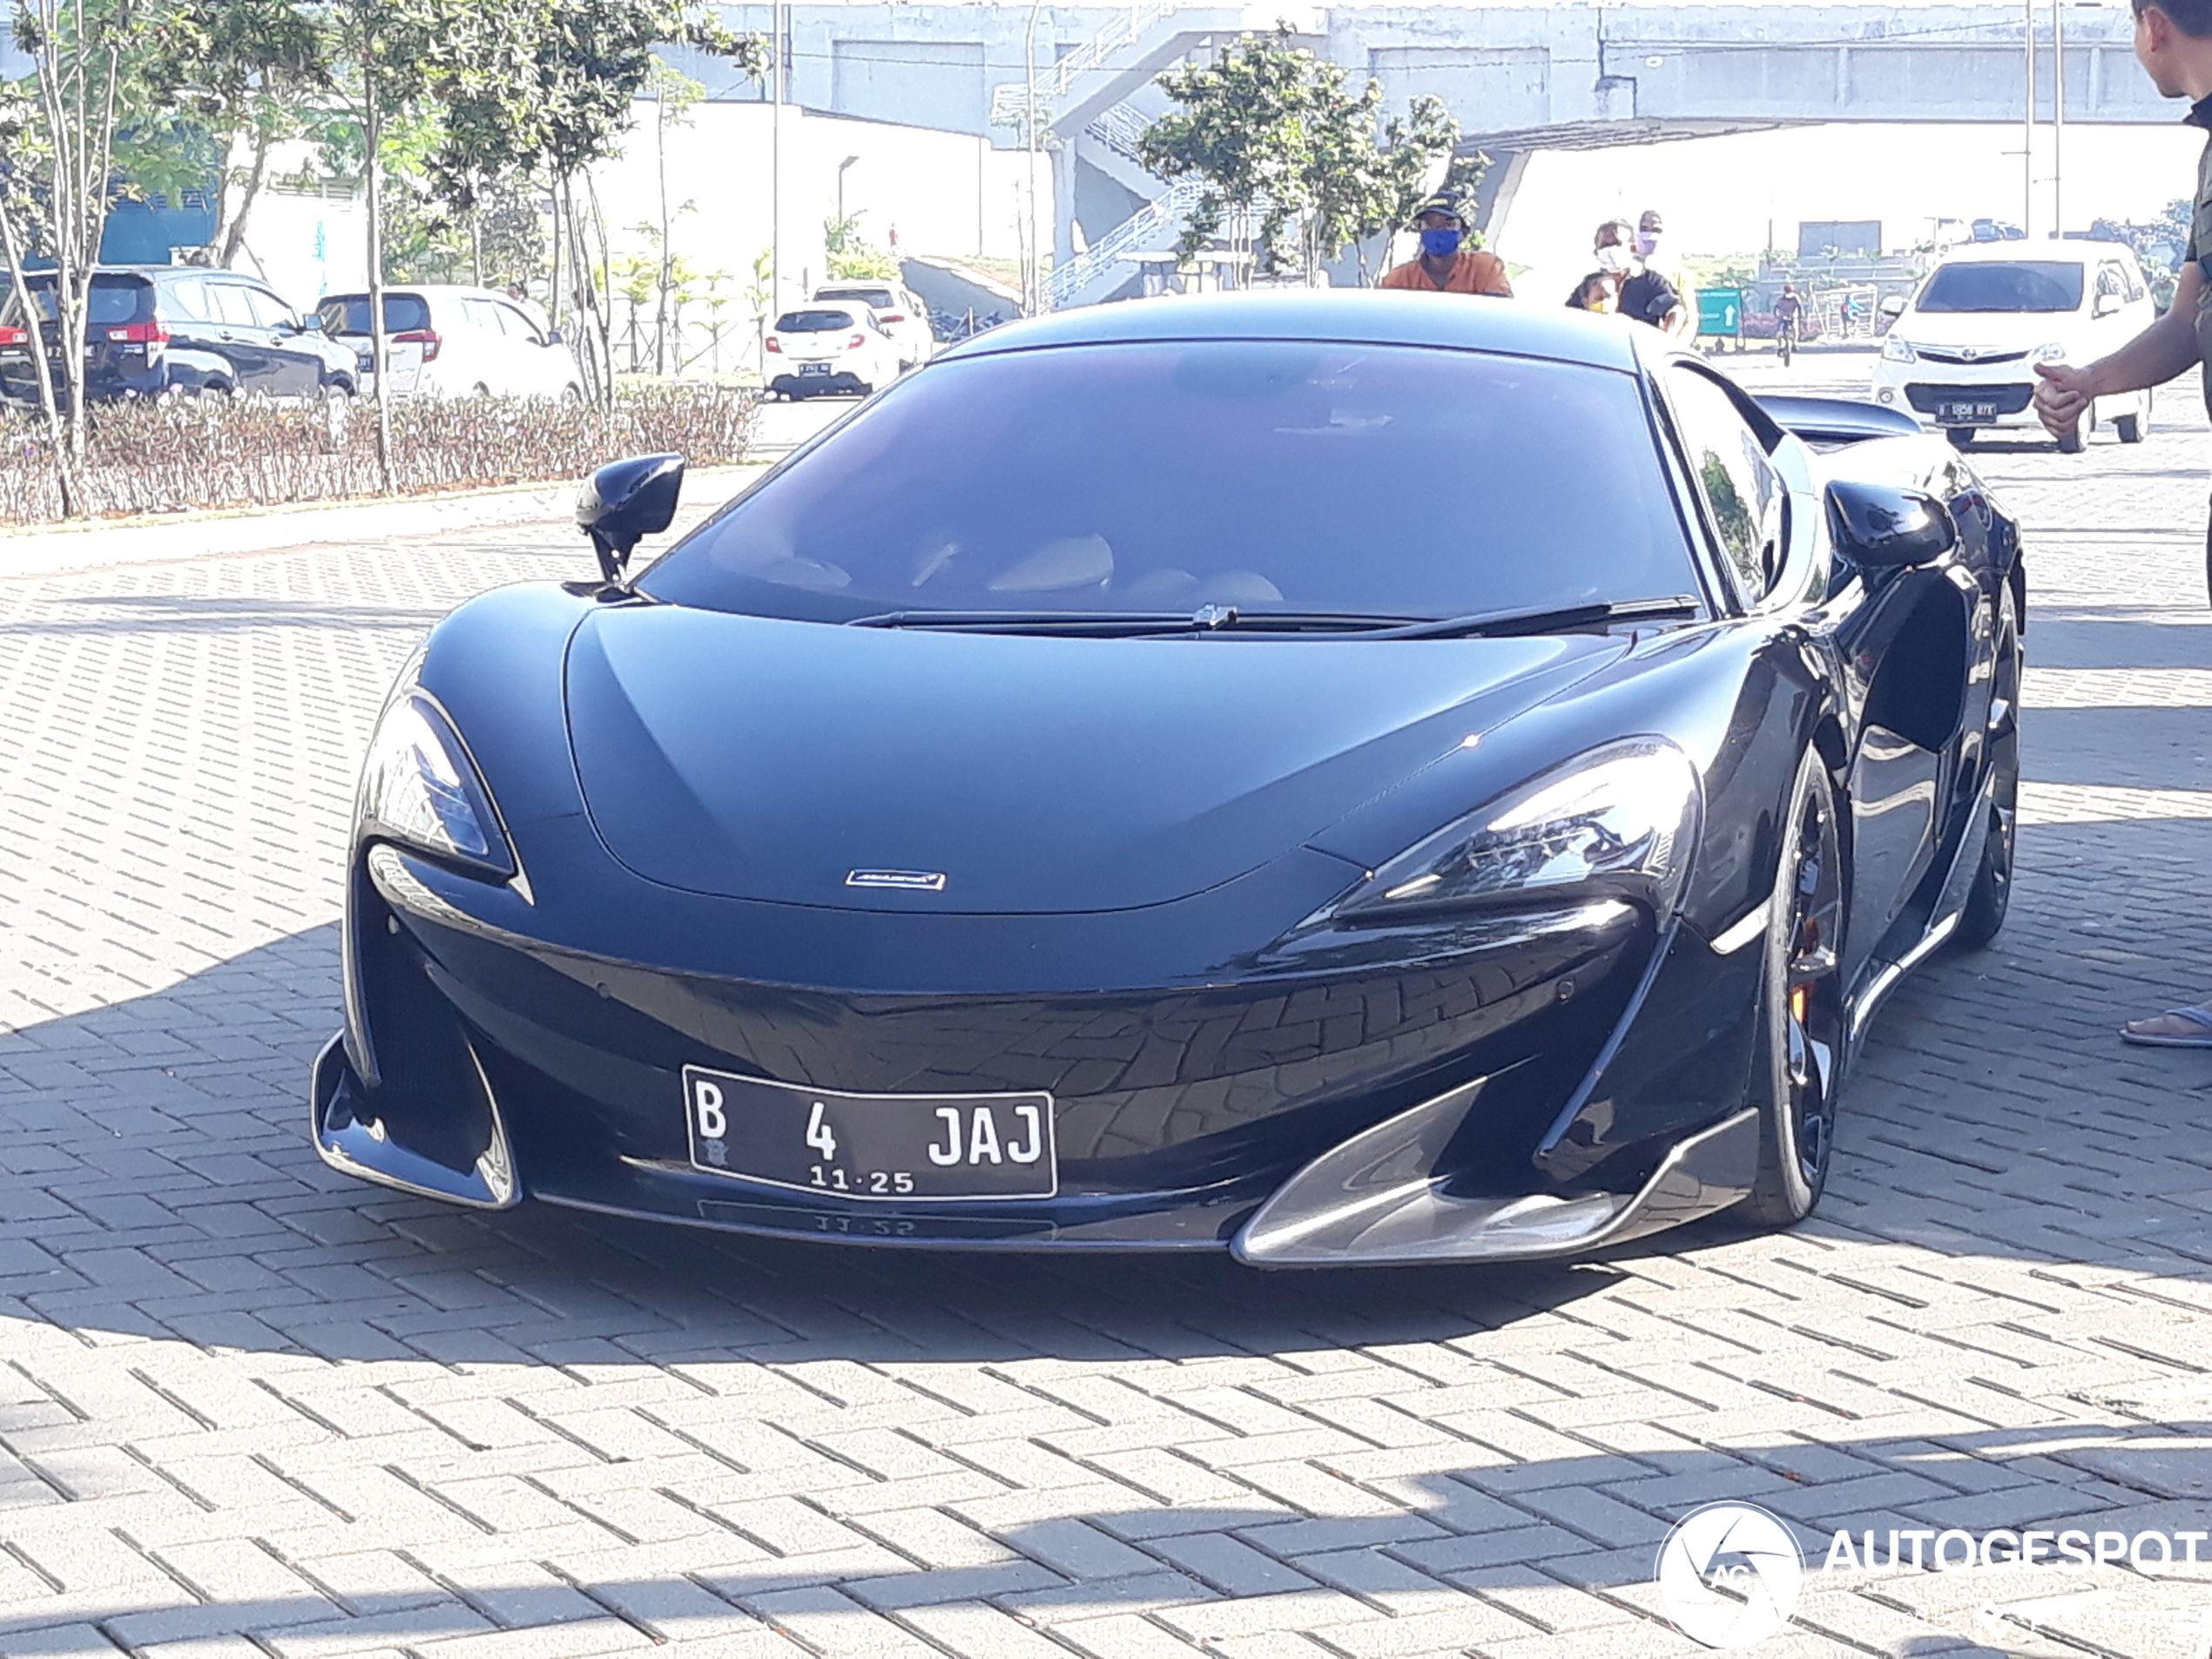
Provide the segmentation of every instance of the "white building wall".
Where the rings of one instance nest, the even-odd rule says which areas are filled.
[[[784,300],[803,297],[803,287],[825,280],[824,224],[838,212],[840,163],[856,158],[844,171],[843,204],[865,240],[887,247],[895,229],[900,253],[1017,259],[1027,168],[1023,153],[995,149],[981,137],[826,115],[786,105],[782,112],[781,157]],[[727,273],[724,292],[736,296],[750,285],[753,257],[773,240],[770,185],[776,111],[768,105],[706,101],[665,132],[666,191],[676,213],[671,239],[675,252],[704,273]],[[661,156],[651,104],[641,104],[622,154],[592,172],[614,254],[652,253],[652,242],[638,227],[659,219]],[[1052,224],[1050,158],[1042,158],[1037,171],[1043,225]]]

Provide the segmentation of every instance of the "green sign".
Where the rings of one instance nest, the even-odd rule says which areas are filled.
[[[1698,293],[1698,331],[1700,334],[1741,336],[1745,293],[1742,288],[1702,288]]]

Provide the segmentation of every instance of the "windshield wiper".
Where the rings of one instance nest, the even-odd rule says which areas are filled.
[[[1699,604],[1689,595],[1619,603],[1433,618],[1340,612],[1244,611],[1232,606],[1209,604],[1193,612],[969,611],[946,610],[906,610],[862,616],[843,624],[853,627],[931,629],[974,632],[1115,637],[1227,633],[1324,632],[1363,640],[1527,635],[1565,631],[1615,623],[1696,615]]]
[[[850,619],[845,625],[859,627],[940,629],[965,631],[1127,637],[1190,633],[1336,631],[1366,636],[1379,628],[1395,628],[1420,619],[1349,613],[1246,612],[1230,606],[1207,605],[1193,612],[966,611],[942,610],[914,610],[887,612]]]
[[[1689,595],[1608,604],[1599,603],[1535,610],[1497,611],[1418,622],[1400,627],[1381,629],[1361,636],[1365,639],[1399,639],[1540,635],[1624,622],[1694,616],[1699,609],[1698,602]]]

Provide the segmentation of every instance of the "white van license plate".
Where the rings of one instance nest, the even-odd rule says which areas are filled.
[[[1995,401],[1946,401],[1939,404],[1937,413],[1938,421],[1948,424],[1963,424],[1993,421],[1998,417],[1999,411]]]

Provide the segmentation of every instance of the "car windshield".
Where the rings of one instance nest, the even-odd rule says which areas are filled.
[[[327,296],[317,308],[328,334],[368,335],[370,329],[368,295]],[[384,324],[388,334],[425,330],[430,327],[428,304],[421,296],[406,293],[387,293],[383,302]]]
[[[1073,347],[950,360],[900,383],[815,447],[798,454],[664,556],[639,584],[651,597],[684,604],[796,619],[847,620],[892,611],[1188,611],[1199,607],[1427,618],[1680,595],[1698,590],[1679,518],[1660,469],[1638,381],[1626,373],[1519,358],[1362,343],[1193,341]]]
[[[141,320],[150,285],[139,277],[94,274],[88,300],[88,322],[91,325],[117,325]],[[53,320],[57,312],[54,279],[33,275],[27,280],[29,290],[44,320]],[[20,323],[21,307],[19,298],[11,293],[5,307],[0,308],[0,321]]]
[[[775,330],[779,333],[819,333],[846,329],[857,326],[850,312],[840,310],[806,309],[784,314],[776,320]]]
[[[880,309],[895,309],[894,297],[887,288],[873,289],[846,289],[826,291],[816,295],[816,299],[833,300],[840,300],[856,301]]]
[[[2067,313],[2079,309],[2083,293],[2083,266],[2075,261],[1961,261],[1939,266],[1916,301],[1916,309],[1923,313]]]

